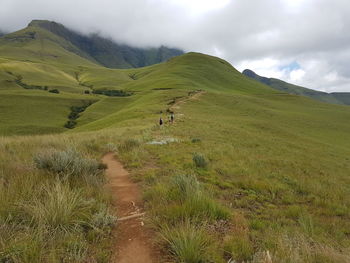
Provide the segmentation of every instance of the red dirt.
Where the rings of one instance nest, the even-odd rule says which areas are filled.
[[[116,222],[118,223],[113,233],[115,238],[114,253],[111,263],[153,263],[158,262],[157,258],[158,258],[156,250],[153,245],[150,231],[144,226],[143,220],[143,216],[136,216],[136,217]],[[108,181],[107,188],[111,191],[113,200],[113,206],[115,207],[117,216],[119,218],[138,214],[142,214],[142,201],[140,191],[137,184],[132,181],[127,170],[125,170],[120,162],[116,160],[113,153],[108,153],[102,159],[103,163],[107,165],[106,173]]]

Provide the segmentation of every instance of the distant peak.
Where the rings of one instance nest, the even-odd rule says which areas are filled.
[[[43,24],[55,23],[56,22],[45,20],[33,20],[27,25],[30,26],[39,26]]]
[[[65,27],[64,26],[54,21],[44,20],[32,20],[28,25],[28,27],[40,27],[45,29],[50,30],[53,28],[61,27]]]
[[[258,75],[253,71],[249,69],[245,69],[242,73],[242,74],[247,76],[250,77],[257,77]]]

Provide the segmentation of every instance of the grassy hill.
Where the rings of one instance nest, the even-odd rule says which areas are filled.
[[[164,46],[157,48],[141,49],[119,44],[110,39],[104,38],[97,34],[93,34],[86,36],[73,31],[60,24],[54,22],[42,20],[34,20],[29,25],[29,27],[38,27],[47,30],[71,43],[80,50],[79,51],[73,50],[78,54],[93,60],[93,61],[110,68],[124,68],[141,67],[158,63],[165,61],[171,57],[183,54],[182,50],[168,48]]]
[[[103,153],[114,151],[143,188],[148,221],[158,237],[164,252],[164,260],[179,262],[226,262],[230,259],[240,262],[266,262],[267,253],[274,262],[349,262],[350,196],[349,160],[350,152],[350,110],[348,106],[323,103],[306,97],[284,93],[246,77],[222,59],[197,53],[190,53],[172,58],[165,62],[141,68],[113,69],[102,67],[96,59],[65,39],[43,28],[32,25],[22,31],[7,35],[0,39],[0,136],[0,262],[109,262],[112,245],[111,228],[115,221],[109,210],[110,198],[104,190],[103,174],[97,160]],[[175,123],[160,128],[157,124],[160,116],[167,120],[169,112],[175,112]],[[119,91],[118,96],[106,96],[93,91]],[[75,122],[73,130],[65,127],[70,120]],[[56,89],[59,93],[49,92]]]
[[[350,105],[349,103],[350,93],[330,93],[322,92],[306,88],[288,83],[278,79],[272,78],[268,78],[257,75],[256,73],[250,70],[246,69],[241,73],[248,77],[254,79],[275,89],[291,94],[304,96],[309,97],[316,100],[324,102],[329,103],[344,105]]]

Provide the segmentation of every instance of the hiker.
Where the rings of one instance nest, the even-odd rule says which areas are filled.
[[[170,120],[172,124],[174,121],[174,113],[171,113]]]
[[[163,120],[161,116],[159,120],[159,125],[162,126],[163,124]]]

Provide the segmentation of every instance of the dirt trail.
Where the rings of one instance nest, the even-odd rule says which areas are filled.
[[[195,100],[199,99],[200,96],[206,93],[206,91],[200,90],[194,92],[188,96],[177,101],[172,105],[169,108],[169,110],[173,111],[180,108],[180,105],[185,103],[190,100]]]
[[[114,232],[115,240],[116,240],[115,245],[114,254],[112,258],[112,263],[156,263],[158,257],[156,251],[150,242],[151,240],[149,231],[144,227],[142,207],[142,201],[140,191],[137,184],[132,182],[130,178],[127,170],[125,170],[120,162],[116,160],[113,153],[109,153],[104,156],[102,162],[108,166],[106,173],[108,181],[107,188],[111,191],[113,198],[113,206],[115,207],[118,218],[117,226]]]

